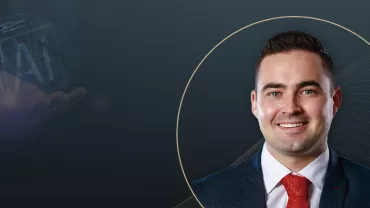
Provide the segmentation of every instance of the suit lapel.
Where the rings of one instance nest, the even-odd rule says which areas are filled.
[[[334,150],[330,147],[330,157],[324,184],[322,193],[320,201],[320,208],[328,208],[332,207],[339,208],[343,207],[344,200],[346,195],[348,182],[343,172],[340,161],[338,163],[338,157]]]
[[[243,194],[243,200],[238,204],[242,205],[239,207],[262,208],[266,208],[266,191],[264,185],[262,168],[261,164],[261,160],[262,146],[258,152],[254,155],[250,161],[251,163],[246,164],[242,165],[242,169],[240,177],[242,178],[241,183],[241,187]],[[322,193],[320,201],[320,208],[342,208],[347,191],[348,182],[347,179],[344,175],[341,164],[338,160],[338,156],[334,150],[330,147],[330,157]]]
[[[253,156],[248,165],[244,165],[241,172],[243,180],[241,181],[243,198],[242,202],[240,203],[242,208],[266,208],[266,193],[264,185],[262,169],[261,164],[261,156],[262,148],[260,148],[258,152]]]

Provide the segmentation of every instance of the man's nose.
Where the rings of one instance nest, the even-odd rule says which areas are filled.
[[[288,114],[296,114],[302,112],[301,104],[297,97],[295,96],[286,96],[284,100],[284,104],[283,113]]]

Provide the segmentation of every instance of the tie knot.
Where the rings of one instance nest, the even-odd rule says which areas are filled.
[[[290,173],[281,180],[281,182],[284,186],[286,190],[289,197],[307,197],[308,195],[308,186],[309,186],[311,182],[305,177],[294,175]]]

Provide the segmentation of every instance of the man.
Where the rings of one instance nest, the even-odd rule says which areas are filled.
[[[327,145],[327,138],[332,120],[339,109],[342,99],[342,90],[334,84],[333,62],[318,39],[306,33],[295,31],[287,31],[279,34],[271,38],[266,45],[256,65],[256,83],[255,88],[251,93],[252,111],[259,123],[260,129],[265,140],[263,145],[252,158],[243,161],[201,179],[192,182],[192,189],[203,206],[207,208],[219,208],[223,207],[242,208],[250,207],[257,208],[280,208],[365,207],[370,207],[370,191],[367,187],[370,183],[370,170],[339,155]]]

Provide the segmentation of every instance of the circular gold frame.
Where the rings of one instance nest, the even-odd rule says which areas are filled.
[[[367,44],[370,45],[370,43],[365,39],[356,33],[345,27],[336,23],[323,19],[313,17],[305,16],[277,16],[279,17],[275,17],[262,20],[253,23],[243,27],[232,33],[222,40],[208,52],[198,65],[192,74],[186,86],[181,99],[178,111],[176,127],[176,140],[178,157],[183,175],[184,175],[185,180],[197,202],[204,208],[203,206],[194,193],[184,171],[183,165],[182,165],[179,147],[178,140],[178,130],[181,107],[187,90],[189,86],[191,81],[201,65],[212,52],[219,46],[224,42],[233,36],[241,31],[257,24],[273,20],[284,19],[293,18],[308,19],[315,20],[332,24],[333,25],[337,26],[351,33],[356,36],[362,40]]]

